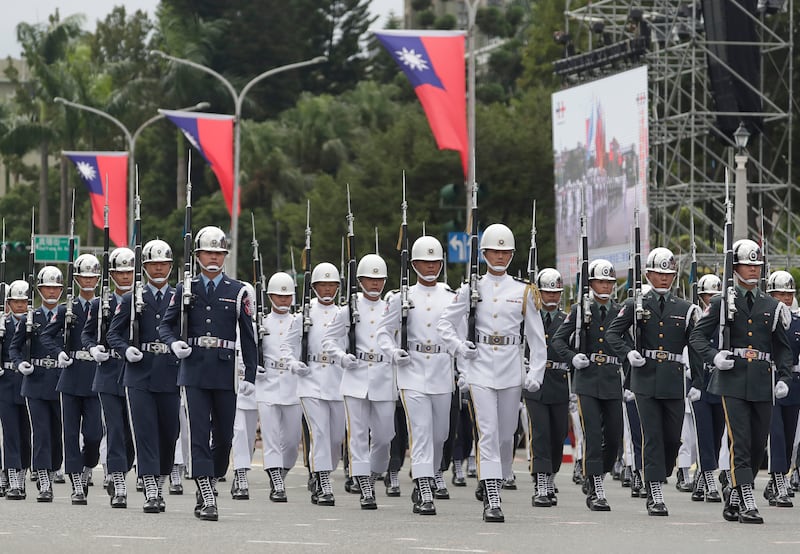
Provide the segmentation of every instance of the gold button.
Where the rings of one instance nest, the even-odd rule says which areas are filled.
[[[659,346],[658,348],[659,350],[663,350],[663,346]]]
[[[748,319],[747,322],[749,323],[753,323],[752,319]]]
[[[600,326],[599,329],[600,331],[604,331],[604,327],[602,326]]]
[[[493,314],[493,318],[497,318],[499,316],[497,314]]]
[[[664,338],[664,334],[663,333],[659,333],[658,336],[660,338]]]
[[[659,326],[663,327],[664,324],[663,321],[659,321]]]
[[[601,348],[599,351],[598,349],[598,354],[603,354],[603,350]]]
[[[498,347],[496,346],[494,346],[493,349],[495,351],[497,351]]]
[[[599,338],[598,341],[598,342],[602,343],[604,340],[603,338]]]
[[[753,335],[752,331],[748,331],[747,334],[748,336],[752,336]]]

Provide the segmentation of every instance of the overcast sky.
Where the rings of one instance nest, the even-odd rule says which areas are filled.
[[[2,17],[0,17],[0,59],[8,56],[19,57],[20,49],[16,41],[16,25],[20,22],[34,23],[45,22],[57,7],[62,17],[79,13],[86,15],[86,30],[94,30],[97,19],[102,19],[110,12],[113,5],[124,4],[129,11],[143,9],[152,16],[159,1],[155,0],[0,0],[2,7]],[[403,7],[403,0],[372,0],[372,12],[381,16],[376,26],[380,27],[391,10],[400,17]]]

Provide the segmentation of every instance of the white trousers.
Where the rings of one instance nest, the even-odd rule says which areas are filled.
[[[504,470],[510,467],[513,461],[513,441],[517,425],[521,387],[517,386],[504,389],[496,389],[488,388],[477,385],[471,385],[470,389],[472,397],[474,414],[478,436],[478,476],[480,480],[504,478]]]
[[[694,419],[692,413],[684,413],[681,435],[681,445],[678,452],[677,461],[678,468],[690,468],[697,460],[697,443]]]
[[[181,403],[179,411],[179,420],[180,430],[176,445],[175,451],[174,464],[179,465],[187,465],[190,453],[189,435],[188,424],[188,419],[185,405],[183,402],[183,397],[181,394]]]
[[[627,405],[623,399],[622,403],[623,413],[623,451],[622,453],[623,465],[635,468],[634,452],[632,440],[630,421],[628,416]],[[582,430],[581,432],[581,441],[582,439]],[[576,444],[577,442],[577,434],[576,436]]]
[[[390,457],[390,444],[395,434],[394,423],[395,401],[374,401],[348,396],[344,397],[346,413],[348,449],[350,460],[349,470],[350,476],[369,476],[371,472],[378,473],[383,473],[388,466]]]
[[[720,471],[727,470],[731,470],[730,463],[730,455],[728,439],[727,426],[725,426],[723,430],[723,434],[721,444],[718,460],[718,467]]]
[[[235,415],[233,430],[232,445],[233,466],[234,470],[243,469],[249,470],[251,467],[253,453],[255,444],[259,412],[255,409],[241,409],[237,407]]]
[[[289,469],[293,467],[298,457],[298,449],[302,436],[302,409],[299,404],[287,405],[270,404],[259,402],[258,409],[262,423],[261,428],[263,455],[264,460],[263,465],[264,469],[277,468],[284,468]]]
[[[427,394],[409,389],[402,389],[400,395],[405,409],[411,455],[411,463],[412,479],[423,477],[434,477],[434,471],[440,467],[442,458],[443,446],[449,434],[449,419],[452,394]]]
[[[580,419],[580,415],[576,405],[574,409],[570,407],[569,414],[574,439],[575,443],[573,449],[573,459],[576,461],[582,459],[584,437]],[[631,466],[632,464],[632,458],[631,460]]]
[[[309,463],[311,472],[332,471],[336,468],[341,457],[341,448],[345,435],[344,401],[325,400],[308,397],[300,397],[301,404],[309,429]]]

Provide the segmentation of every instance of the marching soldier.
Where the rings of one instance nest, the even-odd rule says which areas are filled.
[[[591,323],[587,334],[585,348],[588,354],[575,352],[570,341],[573,334],[578,332],[583,322],[577,320],[577,304],[573,307],[551,341],[552,346],[561,358],[570,360],[574,370],[573,390],[578,396],[578,405],[584,437],[583,472],[585,477],[584,490],[587,494],[586,505],[592,511],[610,511],[603,484],[604,475],[612,470],[619,448],[623,432],[621,369],[620,360],[614,356],[604,337],[607,326],[615,317],[621,306],[610,298],[617,280],[614,267],[608,260],[598,259],[589,264],[588,275],[591,300]]]
[[[781,319],[785,306],[762,292],[757,287],[763,258],[761,248],[750,239],[741,239],[732,244],[735,287],[735,311],[733,321],[729,323],[731,350],[714,348],[710,341],[718,331],[723,298],[714,297],[690,336],[690,344],[708,364],[714,363],[716,371],[712,374],[708,390],[721,396],[728,429],[731,463],[731,493],[722,512],[725,520],[743,523],[763,523],[755,502],[753,491],[754,478],[763,458],[769,431],[773,395],[779,399],[787,396],[791,379],[792,353]]]
[[[409,309],[407,323],[408,351],[401,349],[400,337],[402,332],[402,299],[400,294],[392,292],[386,298],[386,307],[378,331],[378,341],[385,355],[390,357],[396,367],[396,380],[406,417],[410,450],[411,474],[416,484],[412,492],[412,511],[421,515],[436,515],[433,493],[433,479],[441,464],[443,446],[449,431],[450,404],[454,383],[451,358],[436,332],[435,327],[443,310],[452,301],[453,293],[446,284],[438,282],[443,266],[443,249],[438,240],[430,236],[422,236],[414,242],[411,249],[411,266],[417,275],[417,282],[408,288],[408,300],[413,309]]]
[[[147,282],[142,291],[141,313],[136,313],[140,346],[131,345],[131,316],[137,310],[132,293],[125,294],[116,308],[108,333],[108,341],[111,348],[126,360],[122,379],[130,412],[130,422],[133,430],[137,457],[136,470],[143,483],[145,499],[143,513],[158,513],[166,510],[162,489],[166,478],[172,469],[179,429],[179,390],[177,384],[179,360],[160,339],[158,328],[175,291],[168,282],[173,260],[171,247],[164,241],[156,239],[146,243],[142,249],[142,266]]]
[[[480,249],[486,261],[488,270],[478,281],[478,292],[481,299],[476,310],[476,345],[463,340],[464,333],[459,331],[465,325],[470,307],[470,284],[461,285],[451,304],[444,309],[437,327],[441,338],[452,354],[457,356],[463,384],[469,385],[478,433],[478,476],[482,484],[484,503],[483,519],[487,522],[504,522],[504,516],[500,506],[500,489],[506,468],[511,467],[514,435],[519,419],[519,406],[523,382],[529,391],[538,390],[544,377],[547,349],[535,285],[516,280],[506,272],[515,251],[514,234],[504,224],[494,224],[486,227],[480,242]],[[521,325],[530,350],[530,368],[526,374],[520,333]]]
[[[296,317],[292,323],[287,340],[281,344],[281,355],[289,361],[291,370],[298,376],[297,391],[310,432],[309,457],[310,470],[315,478],[311,499],[312,503],[322,506],[335,506],[330,474],[339,463],[342,443],[345,437],[345,425],[344,404],[340,389],[343,369],[334,359],[331,352],[325,350],[323,339],[326,330],[341,309],[334,300],[340,285],[339,272],[333,264],[324,262],[315,266],[311,275],[311,285],[317,298],[311,300],[310,309],[311,326],[308,335],[308,365],[297,359],[297,354],[301,343],[304,323],[302,317]]]
[[[88,483],[92,470],[98,464],[100,444],[103,436],[100,401],[96,393],[91,390],[97,364],[89,352],[83,348],[81,334],[88,315],[100,275],[100,262],[93,254],[81,254],[74,262],[75,273],[74,280],[79,288],[79,296],[72,301],[71,309],[75,317],[69,332],[69,342],[65,344],[63,339],[67,322],[67,305],[61,303],[42,334],[41,339],[52,356],[57,358],[63,370],[58,381],[57,389],[61,394],[65,466],[65,472],[70,475],[73,487],[71,499],[73,505],[87,505]]]
[[[2,423],[2,454],[3,468],[7,473],[9,482],[6,498],[10,500],[21,500],[26,498],[25,483],[25,476],[31,461],[31,436],[29,415],[21,389],[23,377],[11,357],[10,347],[16,327],[26,314],[29,284],[23,280],[15,280],[8,285],[6,296],[9,311],[4,322],[5,326],[2,341],[2,365],[0,369],[0,423]]]
[[[92,388],[99,395],[105,428],[107,469],[111,479],[108,485],[108,491],[112,508],[127,508],[127,490],[125,478],[134,461],[134,448],[129,419],[128,410],[121,379],[122,365],[122,355],[116,351],[110,351],[105,344],[100,343],[100,311],[106,309],[102,304],[106,299],[96,298],[90,303],[90,310],[82,332],[82,342],[84,349],[88,350],[97,365]],[[109,313],[106,317],[110,318],[122,300],[122,294],[131,290],[133,284],[135,255],[133,251],[127,248],[116,248],[109,256],[109,274],[115,286],[115,290],[109,299]]]
[[[563,288],[562,275],[554,268],[544,268],[537,274],[536,282],[542,297],[542,308],[540,314],[543,321],[548,348],[544,379],[539,390],[534,392],[523,390],[523,396],[526,406],[529,420],[528,427],[529,431],[528,444],[530,456],[531,471],[535,484],[535,494],[532,499],[532,505],[536,507],[551,507],[557,504],[554,480],[561,466],[564,441],[568,434],[569,417],[568,413],[570,396],[569,383],[569,364],[562,361],[550,344],[551,338],[567,316],[559,307]]]
[[[253,305],[242,283],[227,276],[223,271],[228,244],[225,234],[219,227],[209,226],[200,229],[195,238],[195,257],[202,273],[191,280],[191,304],[183,306],[183,284],[179,282],[159,326],[159,336],[181,361],[177,381],[185,398],[191,440],[190,471],[197,484],[195,516],[205,521],[218,521],[218,512],[214,491],[216,480],[227,472],[231,448],[237,391],[244,394],[253,389],[256,370],[256,347],[252,322]],[[237,329],[240,337],[245,376],[243,382],[238,380],[235,353]],[[188,341],[181,340],[181,317],[187,318]]]
[[[33,312],[33,322],[28,329],[27,314],[21,317],[13,336],[9,349],[10,358],[22,375],[21,393],[25,398],[30,416],[32,453],[31,468],[36,474],[39,491],[37,502],[52,502],[53,495],[50,475],[61,467],[63,458],[61,401],[56,388],[60,374],[57,358],[50,356],[50,352],[41,339],[42,332],[55,313],[63,288],[63,278],[60,270],[52,266],[45,266],[37,274],[37,289],[43,304]]]
[[[267,293],[272,308],[266,316],[265,326],[269,330],[260,346],[264,351],[265,368],[260,368],[256,376],[256,397],[261,423],[263,466],[269,477],[271,490],[269,496],[270,501],[281,503],[287,501],[284,478],[296,462],[302,433],[302,410],[297,392],[297,376],[289,368],[286,357],[281,355],[281,345],[287,340],[290,328],[298,316],[289,312],[294,300],[295,282],[289,273],[277,272],[268,280]],[[299,355],[299,343],[294,345],[293,354],[296,359]]]
[[[360,504],[362,509],[377,509],[374,491],[375,478],[384,471],[389,462],[389,447],[394,434],[394,414],[397,395],[390,360],[381,350],[375,337],[386,305],[381,296],[387,277],[386,262],[378,254],[367,254],[359,261],[356,273],[362,292],[357,296],[359,321],[355,328],[356,353],[347,353],[339,346],[346,341],[350,324],[350,305],[343,306],[326,330],[323,340],[323,347],[344,369],[340,390],[344,398],[347,427],[347,446],[350,460],[349,473],[358,483],[361,495]]]
[[[634,393],[641,426],[643,439],[644,481],[647,488],[647,509],[650,516],[668,516],[668,511],[663,498],[662,482],[672,472],[681,442],[681,432],[686,396],[692,402],[701,396],[702,377],[698,369],[700,363],[690,349],[692,386],[687,395],[685,385],[683,353],[697,317],[697,306],[675,297],[671,292],[677,270],[674,256],[670,250],[660,247],[652,250],[647,257],[645,275],[653,288],[643,298],[644,316],[637,322],[635,299],[627,300],[605,333],[606,340],[618,357],[627,359],[631,366],[630,390]],[[638,351],[629,344],[629,328],[637,324],[636,332],[640,337]]]

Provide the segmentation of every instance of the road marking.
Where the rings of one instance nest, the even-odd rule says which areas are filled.
[[[141,536],[127,536],[105,535],[95,535],[94,538],[111,539],[117,539],[140,540],[166,540],[166,537]]]
[[[439,552],[451,552],[474,553],[487,553],[490,552],[486,550],[472,549],[464,549],[448,548],[426,547],[411,547],[412,550],[436,551]]]
[[[310,524],[302,523],[298,523],[294,525],[296,526],[303,527],[309,527],[312,525]]]
[[[589,521],[563,521],[559,522],[555,522],[551,524],[553,525],[597,525],[598,523],[599,522]]]
[[[319,518],[318,521],[341,521],[341,518]]]
[[[800,541],[773,541],[772,544],[800,544]]]
[[[710,525],[710,523],[706,522],[669,522],[666,524],[670,525],[679,526],[703,526]]]
[[[260,544],[269,544],[288,545],[311,546],[329,546],[329,543],[308,542],[292,541],[286,541],[264,540],[248,540],[247,543]]]
[[[402,537],[398,537],[393,540],[402,541],[416,542],[420,539],[414,538]]]

